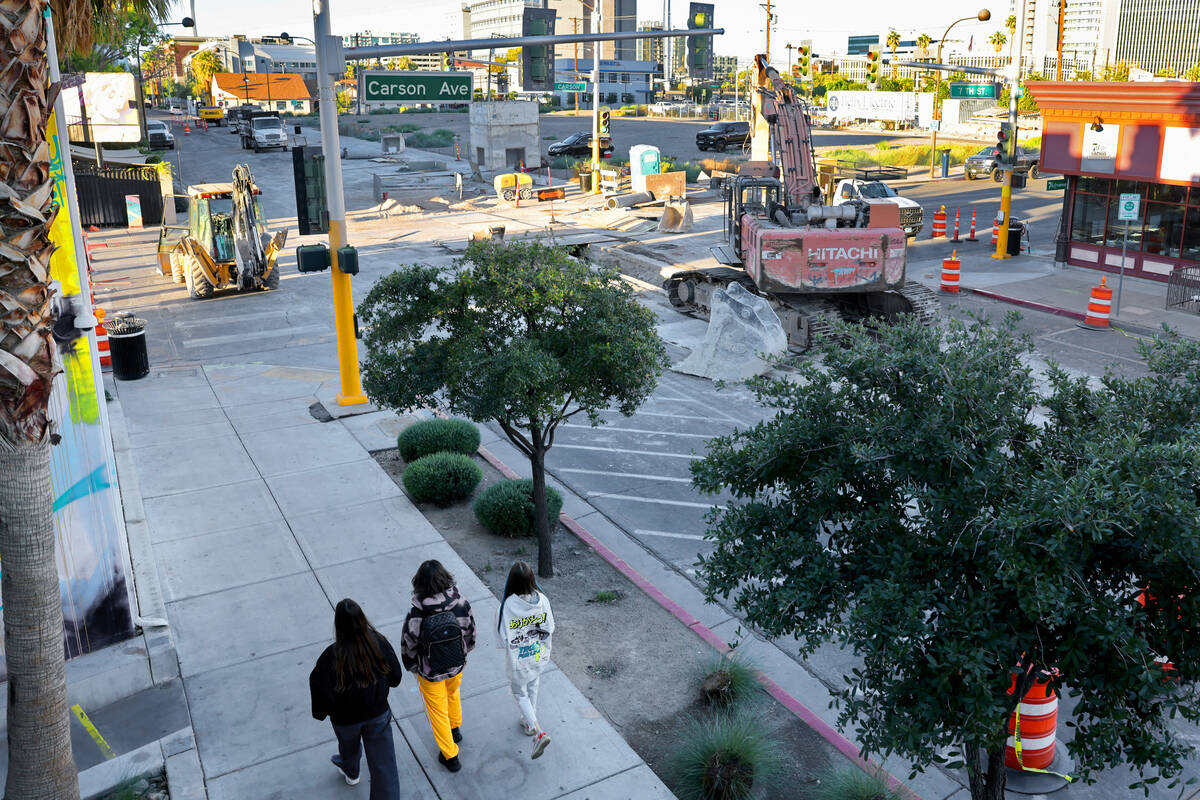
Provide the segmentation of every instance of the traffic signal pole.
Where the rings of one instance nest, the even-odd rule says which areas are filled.
[[[593,45],[593,99],[592,122],[592,194],[600,194],[600,175],[599,171],[600,151],[599,111],[600,81],[600,43],[596,41]],[[592,25],[594,31],[600,31],[601,15],[598,9],[598,4],[594,4],[597,8],[592,11]]]
[[[339,406],[364,405],[369,401],[362,389],[354,321],[354,311],[350,275],[342,272],[339,266],[338,251],[346,242],[344,192],[335,96],[331,71],[340,72],[340,65],[327,63],[329,54],[327,48],[331,36],[329,0],[314,0],[314,36],[319,98],[319,112],[329,217],[329,247],[331,264],[332,294],[340,380],[340,389],[336,401]]]
[[[1015,33],[1012,44],[1008,78],[1010,90],[1009,111],[1009,137],[1005,144],[1007,150],[1003,174],[1000,209],[1000,225],[997,237],[997,250],[991,257],[995,259],[1008,259],[1008,245],[1011,208],[1013,167],[1015,163],[1016,145],[1018,138],[1018,93],[1026,8],[1025,0],[1022,0]]]

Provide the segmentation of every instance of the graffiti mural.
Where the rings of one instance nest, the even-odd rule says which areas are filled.
[[[101,375],[94,334],[79,335],[68,321],[80,306],[77,299],[87,286],[81,285],[79,260],[87,256],[77,251],[67,204],[64,168],[53,116],[49,125],[52,174],[55,180],[54,191],[59,210],[49,236],[57,248],[51,260],[51,276],[62,294],[56,299],[60,321],[54,328],[64,371],[56,380],[50,403],[50,415],[56,420],[59,439],[51,450],[52,509],[56,540],[56,556],[64,615],[63,645],[68,659],[132,636],[134,631],[127,585],[124,528]]]

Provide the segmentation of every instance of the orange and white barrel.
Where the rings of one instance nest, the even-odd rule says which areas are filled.
[[[1101,285],[1092,288],[1083,325],[1098,329],[1104,329],[1109,327],[1111,306],[1113,290],[1106,286],[1106,278],[1102,276]]]
[[[931,238],[945,238],[946,232],[946,221],[947,217],[944,204],[933,215],[932,231]]]
[[[1046,769],[1052,762],[1055,754],[1058,699],[1049,681],[1038,678],[1022,699],[1016,712],[1010,716],[1008,727],[1009,733],[1005,753],[1005,765],[1014,769]]]
[[[95,331],[98,352],[100,363],[102,367],[111,369],[112,364],[109,337],[103,322],[106,316],[106,311],[102,308],[96,308],[93,313],[97,320]]]
[[[941,278],[940,291],[947,293],[959,293],[959,287],[961,262],[956,258],[956,249],[949,258],[943,260],[943,264]]]

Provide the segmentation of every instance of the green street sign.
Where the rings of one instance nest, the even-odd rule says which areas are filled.
[[[1046,190],[1066,190],[1068,182],[1064,176],[1063,178],[1058,178],[1048,179],[1046,182]]]
[[[554,82],[554,91],[573,92],[585,92],[587,89],[587,83],[582,81],[580,82]]]
[[[472,74],[468,72],[423,72],[404,70],[366,70],[360,81],[360,91],[364,102],[371,103],[409,102],[423,103],[469,102],[471,98]]]
[[[955,82],[950,84],[950,99],[996,99],[998,95],[996,82],[984,84]]]

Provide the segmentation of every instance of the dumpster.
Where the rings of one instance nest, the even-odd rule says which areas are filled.
[[[1024,226],[1021,222],[1010,221],[1008,228],[1007,254],[1011,256],[1016,256],[1020,255],[1021,249],[1021,240],[1024,230]]]
[[[113,373],[114,379],[130,381],[145,377],[150,372],[145,334],[146,320],[130,316],[121,316],[109,319],[104,323],[109,337]]]

